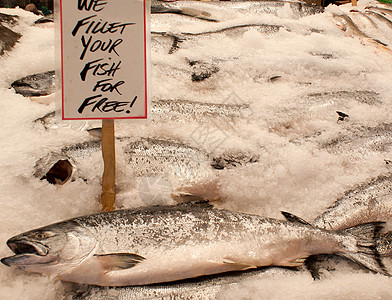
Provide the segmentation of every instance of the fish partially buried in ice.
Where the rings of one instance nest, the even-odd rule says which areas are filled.
[[[379,176],[361,184],[355,186],[346,192],[321,214],[313,220],[312,225],[329,230],[339,230],[360,224],[369,222],[380,221],[386,222],[389,226],[392,222],[392,174]],[[382,232],[377,236],[375,245],[377,253],[382,257],[392,257],[392,231],[388,232]],[[320,278],[319,266],[322,259],[312,258],[311,262],[307,265],[314,278]],[[283,215],[290,221],[306,224],[310,224],[308,222],[283,211]]]
[[[330,230],[338,230],[357,225],[362,223],[376,221],[392,222],[392,174],[379,176],[361,184],[357,185],[345,192],[343,196],[338,199],[312,222],[313,225]]]
[[[369,222],[376,222],[380,221],[385,222],[389,225],[392,224],[392,174],[379,176],[361,184],[355,186],[351,189],[345,192],[343,196],[338,199],[321,214],[310,223],[313,225],[328,230],[341,230],[353,226]],[[378,253],[383,256],[392,256],[392,232],[383,233],[377,237],[376,245]],[[286,219],[297,222],[302,219],[297,218],[290,218],[291,214],[283,213]],[[302,220],[302,223],[307,223],[306,221]]]
[[[309,255],[325,253],[336,253],[362,264],[376,272],[387,274],[386,270],[373,251],[374,245],[373,237],[382,228],[382,223],[370,223],[335,232],[300,224],[225,210],[214,209],[207,202],[182,204],[175,206],[158,206],[101,213],[79,217],[47,226],[18,235],[8,240],[7,245],[16,255],[1,260],[5,265],[17,267],[27,271],[55,275],[65,281],[104,286],[121,286],[140,285],[180,280],[204,275],[243,270],[269,265],[286,266],[300,266]]]
[[[294,269],[280,268],[271,267],[241,272],[234,272],[184,280],[178,282],[162,283],[144,286],[116,287],[109,288],[93,286],[78,285],[76,289],[66,292],[66,299],[79,300],[105,300],[109,299],[114,300],[146,300],[159,299],[182,300],[208,300],[225,299],[223,297],[235,289],[241,287],[241,284],[250,280],[254,281],[256,280],[260,281],[273,276],[287,275],[298,270]]]
[[[26,97],[37,96],[46,96],[56,92],[55,71],[47,71],[49,72],[40,73],[27,76],[13,82],[11,85],[17,93],[22,95]]]

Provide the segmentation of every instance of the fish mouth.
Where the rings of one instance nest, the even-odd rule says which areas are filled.
[[[8,247],[17,255],[26,254],[34,254],[40,256],[46,256],[49,252],[49,247],[39,242],[26,240],[19,240],[15,241],[10,239],[7,243]]]
[[[29,266],[34,265],[38,265],[49,264],[57,261],[57,255],[53,255],[49,254],[49,247],[39,242],[32,241],[26,240],[10,240],[6,243],[9,247],[15,254],[14,256],[6,257],[1,259],[1,263],[8,266],[15,266],[23,269]]]

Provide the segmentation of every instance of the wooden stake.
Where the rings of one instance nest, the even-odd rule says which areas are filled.
[[[103,211],[110,211],[114,210],[115,196],[115,175],[116,171],[115,150],[114,120],[102,120],[102,137],[101,141],[102,147],[102,153],[104,164],[104,169],[102,181],[102,189],[101,202]]]

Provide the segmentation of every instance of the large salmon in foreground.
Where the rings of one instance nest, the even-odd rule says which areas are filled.
[[[370,223],[339,231],[329,231],[307,225],[278,220],[247,214],[215,209],[206,203],[189,203],[175,206],[162,206],[114,211],[79,217],[47,226],[18,235],[8,240],[7,244],[16,255],[1,259],[2,263],[36,273],[53,274],[66,281],[103,286],[117,286],[140,285],[177,280],[205,275],[272,265],[281,266],[300,266],[309,255],[335,253],[351,259],[376,272],[387,274],[374,250],[374,237],[382,227],[382,223]]]

